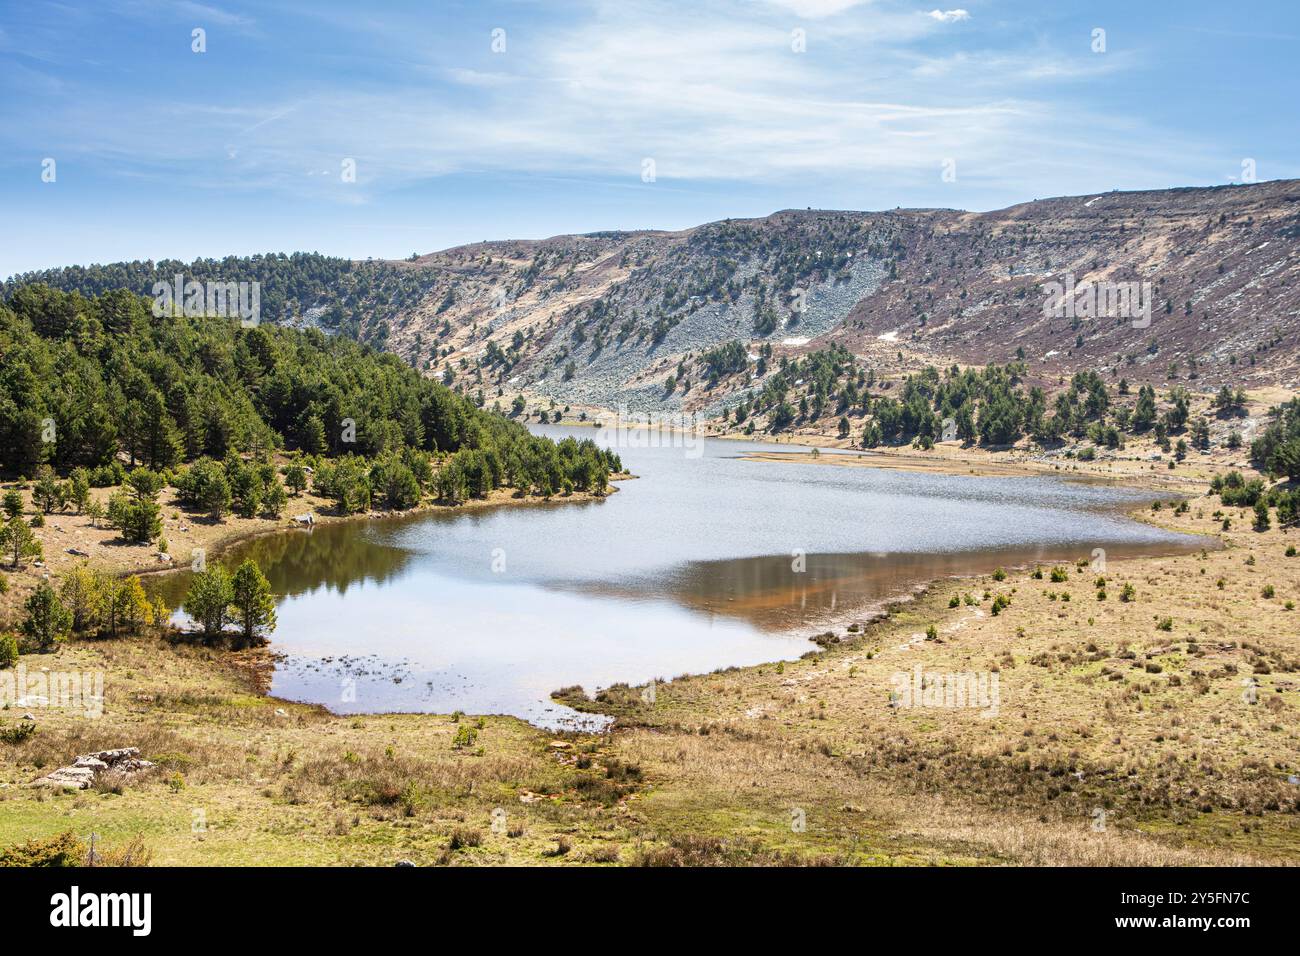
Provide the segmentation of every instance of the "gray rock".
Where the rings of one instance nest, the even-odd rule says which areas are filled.
[[[92,786],[100,775],[110,772],[120,778],[127,778],[153,767],[153,763],[139,757],[139,748],[128,747],[77,756],[71,766],[59,768],[34,782],[36,786],[84,790]]]

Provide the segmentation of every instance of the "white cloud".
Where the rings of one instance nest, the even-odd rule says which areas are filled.
[[[595,0],[594,11],[575,20],[514,27],[509,55],[488,55],[485,33],[478,56],[455,44],[432,48],[418,31],[397,19],[374,26],[373,42],[394,70],[389,82],[359,86],[346,73],[322,73],[308,96],[299,87],[277,98],[262,89],[224,97],[215,86],[211,103],[172,102],[164,91],[130,102],[87,89],[64,110],[33,112],[22,119],[25,138],[108,158],[122,174],[192,179],[208,187],[276,191],[351,203],[425,179],[464,172],[623,180],[640,185],[641,159],[653,157],[663,189],[678,179],[743,184],[868,183],[885,189],[935,180],[941,158],[957,157],[966,182],[980,177],[1024,195],[1027,171],[1040,172],[1069,140],[1075,169],[1155,169],[1198,148],[1114,115],[1095,116],[1055,93],[1063,84],[1127,66],[1119,55],[1070,60],[1048,46],[969,48],[936,54],[925,42],[960,10],[921,15],[912,7],[875,0],[869,16],[833,17],[808,25],[808,52],[791,51],[789,10],[847,10],[847,0],[778,0],[756,4],[718,0],[671,15],[635,0]],[[343,156],[357,159],[357,183],[341,186],[336,175],[307,177],[302,170],[335,170]]]
[[[944,11],[936,9],[929,12],[927,16],[939,22],[948,23],[969,20],[970,16],[969,12],[963,9],[956,9]]]
[[[800,18],[818,19],[836,15],[854,7],[861,5],[870,0],[766,0],[767,4],[788,10]]]

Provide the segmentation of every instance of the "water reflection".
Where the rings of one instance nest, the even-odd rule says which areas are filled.
[[[227,563],[251,556],[262,566],[279,598],[275,648],[286,656],[274,675],[273,693],[348,712],[405,710],[513,714],[551,726],[575,715],[549,702],[549,691],[564,685],[602,686],[796,657],[812,648],[808,635],[864,617],[881,604],[937,577],[1022,565],[1074,562],[1103,547],[1110,558],[1198,549],[1204,541],[1126,520],[1121,513],[1150,494],[1043,478],[987,478],[743,460],[750,446],[707,440],[699,457],[686,457],[680,449],[619,449],[638,477],[605,501],[515,505],[332,524],[254,539],[222,556]],[[181,602],[189,575],[176,574],[158,582],[173,607]]]

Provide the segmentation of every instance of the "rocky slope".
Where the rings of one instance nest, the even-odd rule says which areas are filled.
[[[1300,379],[1300,180],[1247,185],[1104,194],[1036,201],[989,213],[899,209],[883,212],[783,211],[761,219],[721,221],[678,232],[610,232],[533,241],[488,241],[398,262],[348,263],[323,257],[255,257],[250,260],[203,260],[185,269],[196,277],[261,278],[265,319],[322,326],[387,348],[491,404],[518,394],[563,406],[713,413],[739,400],[781,361],[838,343],[883,379],[928,364],[984,364],[1024,358],[1029,378],[1050,386],[1081,369],[1158,385],[1177,381],[1196,390],[1232,386],[1294,389]],[[170,277],[180,263],[134,263],[24,275],[67,288],[128,278],[146,292],[155,272]],[[1086,290],[1100,283],[1135,283],[1133,309],[1089,314],[1085,294],[1051,315],[1053,282]],[[744,367],[716,377],[700,358],[705,351],[735,341],[745,352]]]
[[[730,395],[753,388],[757,355],[769,344],[772,362],[838,343],[884,375],[926,364],[982,364],[1024,357],[1031,377],[1050,383],[1083,368],[1156,384],[1179,380],[1194,388],[1296,386],[1300,368],[1300,181],[1244,186],[1123,193],[1037,201],[982,215],[948,210],[898,210],[882,213],[786,211],[758,220],[716,222],[677,233],[610,233],[527,242],[490,242],[438,252],[402,266],[432,278],[424,301],[395,319],[387,338],[388,346],[470,390],[518,392],[577,406],[716,410]],[[1137,283],[1129,311],[1090,316],[1081,292],[1074,306],[1050,311],[1051,283],[1069,280],[1083,291],[1100,283]],[[702,352],[735,339],[746,348],[749,374],[728,376],[713,389],[700,389]]]

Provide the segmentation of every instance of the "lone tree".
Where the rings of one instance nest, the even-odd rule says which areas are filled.
[[[239,567],[231,579],[232,598],[231,602],[234,619],[241,627],[243,643],[250,646],[264,632],[273,631],[276,625],[274,602],[269,583],[257,564],[250,559],[246,559]]]
[[[0,552],[12,558],[12,564],[15,569],[19,568],[25,559],[42,557],[43,552],[40,542],[25,521],[20,517],[14,517],[0,529]]]
[[[48,583],[42,582],[24,604],[26,615],[21,628],[29,646],[39,652],[47,651],[59,640],[67,636],[72,626],[72,614],[63,605]]]
[[[233,596],[231,578],[222,567],[215,565],[207,570],[195,574],[182,605],[184,612],[200,624],[205,638],[212,639],[219,636],[229,620],[229,609]]]

